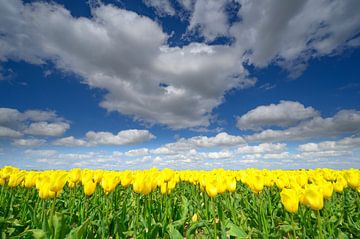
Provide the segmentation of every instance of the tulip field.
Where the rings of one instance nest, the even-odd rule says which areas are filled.
[[[83,169],[36,171],[27,171],[8,166],[0,169],[0,238],[7,238],[176,238],[334,238],[360,238],[360,169],[340,170],[325,169],[305,170],[266,170],[248,169],[235,171],[231,170],[215,169],[211,171],[174,171],[170,169],[160,170],[156,169],[142,170],[112,171]]]

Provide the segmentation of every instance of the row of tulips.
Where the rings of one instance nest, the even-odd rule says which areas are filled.
[[[79,198],[79,189],[84,198],[85,207],[89,207],[88,203],[98,197],[100,192],[106,197],[114,197],[115,192],[126,192],[131,194],[131,204],[134,208],[135,222],[130,225],[135,225],[134,230],[139,231],[139,214],[142,206],[140,201],[147,203],[156,195],[162,195],[161,202],[161,208],[171,212],[172,202],[171,197],[183,197],[186,190],[191,191],[191,199],[201,202],[200,207],[203,207],[208,219],[210,214],[214,217],[212,221],[214,236],[223,233],[218,224],[230,225],[232,231],[241,231],[233,222],[237,220],[232,209],[228,209],[233,220],[220,223],[221,215],[220,208],[220,201],[225,202],[227,208],[235,207],[237,195],[241,201],[240,191],[246,189],[250,194],[250,202],[258,204],[260,211],[254,210],[263,217],[277,205],[269,205],[260,198],[269,197],[278,198],[284,208],[291,217],[290,223],[293,235],[296,239],[296,230],[293,214],[302,216],[304,207],[314,211],[317,219],[316,225],[322,229],[320,211],[324,208],[327,198],[330,202],[336,193],[342,195],[344,191],[351,194],[359,206],[360,178],[360,170],[356,169],[342,170],[323,169],[309,170],[264,170],[250,169],[237,171],[218,169],[210,171],[174,171],[170,169],[159,170],[155,169],[141,170],[114,171],[81,169],[75,168],[70,170],[27,171],[8,166],[0,169],[0,185],[2,185],[2,193],[21,190],[36,192],[38,198],[44,201],[43,205],[47,205],[48,200],[52,201],[50,212],[42,217],[55,217],[56,198],[74,197],[75,193]],[[166,229],[171,231],[170,235],[178,230],[169,226],[172,218],[171,213],[166,213]],[[192,223],[198,221],[199,213],[194,212],[191,216]],[[268,225],[266,218],[258,218],[262,225]],[[262,229],[267,236],[271,235],[266,226]],[[84,224],[86,217],[84,216],[80,225]],[[202,196],[198,199],[196,192]],[[120,211],[124,210],[112,205]],[[319,228],[319,236],[323,236]],[[70,206],[74,207],[74,202]],[[162,235],[167,235],[164,231]],[[135,233],[131,236],[139,235]],[[180,204],[184,204],[183,200]]]
[[[139,171],[125,171],[121,172],[98,170],[92,170],[75,168],[69,171],[57,170],[52,170],[40,172],[34,171],[27,171],[7,166],[0,170],[0,186],[6,183],[11,187],[22,186],[28,188],[36,187],[39,193],[39,197],[43,199],[55,197],[59,195],[66,183],[71,189],[77,184],[81,184],[84,188],[84,192],[87,196],[91,196],[94,192],[98,183],[107,195],[120,184],[125,188],[132,184],[134,192],[146,195],[157,189],[159,187],[162,194],[169,194],[181,180],[199,186],[202,191],[206,191],[209,197],[215,197],[219,194],[226,192],[236,192],[237,181],[240,181],[246,185],[255,193],[260,193],[266,187],[270,187],[276,185],[281,191],[281,201],[288,212],[297,212],[299,202],[306,205],[315,210],[322,209],[324,199],[331,197],[334,191],[341,192],[348,186],[360,192],[360,170],[354,169],[340,171],[328,169],[289,171],[274,170],[276,171],[250,169],[241,171],[234,171],[219,169],[211,171],[174,171],[170,169],[165,169],[161,171],[154,168],[149,170]]]

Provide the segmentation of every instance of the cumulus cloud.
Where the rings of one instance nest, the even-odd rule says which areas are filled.
[[[53,111],[49,111],[35,110],[28,110],[23,113],[22,118],[25,119],[32,121],[60,121],[64,119],[60,117]]]
[[[229,151],[220,151],[218,152],[214,152],[204,153],[204,157],[206,158],[213,159],[218,159],[231,158],[233,156],[231,152]]]
[[[236,50],[243,54],[243,60],[258,67],[265,67],[270,64],[274,63],[289,71],[289,77],[294,78],[299,77],[307,67],[307,63],[310,59],[332,54],[336,54],[346,48],[359,46],[360,39],[358,35],[360,26],[360,17],[358,13],[360,9],[360,4],[357,0],[343,1],[339,0],[299,1],[282,1],[274,2],[270,0],[260,0],[250,1],[246,0],[232,1],[225,0],[211,1],[197,0],[199,1],[179,1],[190,13],[188,30],[196,29],[206,40],[210,41],[219,36],[226,36],[235,40]],[[232,5],[232,8],[237,10],[237,21],[233,22],[228,20],[231,14],[227,9],[227,5],[235,3],[241,5],[238,9]]]
[[[63,118],[58,116],[55,112],[51,111],[35,110],[29,110],[21,112],[16,109],[10,108],[0,108],[0,137],[4,137],[15,138],[20,137],[25,134],[37,135],[50,136],[58,136],[62,134],[71,127]]]
[[[360,2],[355,0],[345,1],[338,0],[336,1],[327,0],[313,1],[309,0],[305,1],[280,1],[274,2],[270,0],[266,1],[259,0],[253,1],[241,0],[238,15],[241,20],[232,26],[230,30],[231,34],[235,37],[239,49],[244,49],[247,53],[245,57],[253,64],[260,67],[266,66],[270,63],[276,63],[290,71],[290,76],[297,77],[306,69],[308,59],[336,53],[340,48],[350,47],[349,44],[353,37],[356,37],[359,32],[360,22],[360,16],[358,13],[360,9]]]
[[[245,142],[243,138],[244,137],[239,136],[229,135],[229,134],[225,132],[221,132],[214,137],[200,136],[196,136],[188,139],[187,141],[197,147],[226,147],[233,146],[246,143]]]
[[[9,127],[0,126],[0,137],[10,138],[14,138],[21,137],[23,134],[21,132],[8,128]]]
[[[275,143],[277,144],[269,143],[260,143],[262,144],[252,146],[250,145],[243,145],[239,147],[238,146],[237,153],[242,154],[260,154],[269,153],[273,154],[277,153],[281,153],[287,150],[287,145],[284,143]]]
[[[188,138],[179,138],[176,142],[170,143],[165,144],[155,149],[152,149],[150,152],[154,154],[172,155],[177,154],[180,152],[189,152],[197,148],[208,148],[225,147],[223,148],[230,147],[245,144],[243,137],[239,136],[231,135],[225,132],[222,132],[212,137],[204,136],[196,136]]]
[[[280,101],[280,104],[272,104],[263,106],[259,106],[243,115],[237,118],[237,127],[242,130],[248,130],[246,129],[256,130],[260,130],[265,127],[272,126],[286,127],[294,125],[302,121],[318,116],[319,114],[314,108],[310,107],[306,107],[299,102],[289,101]]]
[[[70,137],[66,137],[58,139],[53,142],[54,145],[61,146],[67,146],[71,147],[80,146],[87,146],[88,144],[85,140],[81,139],[77,139],[73,136],[68,136]]]
[[[282,130],[277,130],[269,129],[244,137],[250,141],[275,141],[298,140],[312,138],[331,137],[340,136],[346,134],[352,134],[356,133],[360,131],[360,111],[352,110],[342,110],[338,112],[332,117],[324,118],[318,116],[313,118],[302,122],[295,126]]]
[[[302,144],[298,146],[298,150],[302,152],[315,152],[336,151],[359,151],[360,149],[360,137],[356,136],[354,137],[346,137],[342,139],[335,141],[325,141],[318,143],[310,143]]]
[[[167,15],[171,15],[171,16],[175,15],[175,11],[170,2],[171,1],[165,0],[144,0],[143,2],[148,6],[153,7],[156,11],[157,14],[161,16]]]
[[[195,2],[195,4],[191,16],[189,23],[188,30],[192,30],[196,29],[209,41],[211,41],[218,37],[228,35],[229,24],[226,9],[226,5],[232,1],[226,0],[199,0]]]
[[[13,144],[17,146],[23,146],[28,147],[39,146],[45,143],[47,141],[43,139],[17,139],[13,141]]]
[[[41,149],[37,150],[31,149],[27,149],[29,150],[25,150],[24,153],[29,156],[36,157],[50,157],[54,156],[58,154],[58,151],[54,150],[49,150]]]
[[[75,18],[63,7],[54,3],[37,2],[28,4],[24,4],[18,0],[13,1],[0,1],[0,30],[1,34],[0,43],[0,60],[22,60],[34,64],[44,64],[48,61],[52,61],[56,67],[62,70],[74,73],[82,77],[83,82],[90,86],[103,89],[107,92],[100,105],[110,111],[116,111],[146,122],[163,124],[173,128],[188,128],[200,126],[208,126],[212,110],[217,106],[222,103],[224,94],[230,89],[251,87],[255,84],[255,80],[248,77],[248,73],[243,67],[232,47],[223,45],[207,45],[203,43],[194,43],[181,47],[169,47],[166,43],[168,35],[164,33],[159,24],[149,18],[137,14],[114,6],[101,4],[92,9],[92,18]]]
[[[130,150],[124,153],[125,156],[133,157],[144,156],[149,154],[149,149],[145,148],[138,148],[140,149],[136,149]]]
[[[205,43],[193,43],[180,47],[170,47],[167,43],[169,37],[157,22],[139,14],[109,5],[101,4],[91,9],[91,18],[73,17],[67,9],[54,3],[37,2],[25,4],[19,0],[9,1],[1,0],[0,5],[0,61],[21,60],[34,64],[45,64],[50,61],[59,69],[79,75],[83,82],[92,87],[104,89],[106,93],[100,105],[109,111],[115,111],[131,116],[137,120],[166,125],[174,129],[206,126],[210,124],[212,110],[223,102],[224,96],[229,90],[252,87],[255,83],[243,65],[249,63],[261,68],[273,63],[291,71],[292,76],[296,77],[305,69],[309,59],[339,52],[344,48],[356,46],[360,24],[360,3],[355,0],[345,1],[337,0],[271,2],[273,1],[239,1],[241,6],[238,10],[237,17],[240,21],[230,23],[226,6],[231,1],[178,1],[189,13],[189,29],[199,28],[202,35],[209,40],[223,35],[235,39],[232,45],[209,45]],[[146,3],[167,14],[172,14],[171,2],[158,1],[146,1]],[[323,9],[319,13],[316,9]]]
[[[79,138],[75,138],[74,136],[70,136],[58,139],[53,141],[53,145],[74,147],[77,146],[86,146],[109,145],[128,145],[140,143],[156,138],[156,137],[147,130],[128,129],[130,130],[119,131],[116,135],[115,133],[102,131],[98,132],[92,131],[88,131],[83,139]]]
[[[68,123],[62,122],[51,123],[45,122],[34,122],[36,123],[31,123],[28,128],[24,130],[24,133],[34,135],[53,136],[60,136],[71,127]]]
[[[98,132],[90,131],[86,133],[86,138],[88,142],[92,145],[126,145],[135,144],[150,140],[155,138],[156,137],[147,130],[143,130],[131,129],[130,130],[126,130],[120,131],[115,135],[110,132]]]

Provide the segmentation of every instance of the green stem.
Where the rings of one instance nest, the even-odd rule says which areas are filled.
[[[45,212],[46,206],[46,202],[43,198],[42,203],[42,219],[41,217],[42,225],[42,230],[45,231],[46,231],[46,221]]]
[[[52,218],[55,212],[55,208],[56,198],[55,196],[52,200],[52,205],[50,218]]]
[[[322,232],[322,224],[321,217],[319,209],[317,212],[316,210],[317,218],[317,223],[319,234],[319,238],[322,239],[324,238]]]
[[[212,198],[211,200],[213,212],[213,218],[214,234],[214,238],[216,239],[217,237],[217,232],[216,217],[216,204],[214,202],[215,199]]]
[[[137,196],[136,201],[137,199],[136,204],[136,219],[135,230],[134,235],[136,239],[137,237],[138,231],[139,215],[140,199],[140,195],[136,194],[136,198]]]
[[[294,226],[294,222],[293,215],[291,212],[291,222],[293,234],[294,238],[296,239],[296,232]]]

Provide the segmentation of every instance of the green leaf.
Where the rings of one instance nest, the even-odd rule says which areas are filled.
[[[61,239],[61,231],[63,224],[63,218],[61,214],[59,213],[55,213],[55,215],[53,215],[52,219],[52,223],[54,230],[54,238],[57,239]]]
[[[31,229],[33,230],[28,230],[28,232],[31,232],[34,239],[42,239],[46,237],[46,233],[43,230],[39,229]]]
[[[293,229],[291,225],[287,224],[283,225],[281,225],[280,228],[280,230],[284,232],[284,233],[288,233],[289,232],[293,230],[291,229]]]
[[[168,224],[168,231],[170,238],[171,239],[183,239],[183,237],[180,232],[176,229],[174,227],[171,223],[169,226]]]
[[[90,218],[88,218],[83,224],[78,227],[77,227],[70,231],[70,232],[66,237],[66,239],[76,239],[81,238],[84,233],[86,232],[86,228],[90,221]]]
[[[328,222],[333,223],[335,223],[337,221],[337,217],[335,216],[331,216],[329,220],[328,221]]]
[[[226,226],[227,229],[228,227],[227,233],[229,236],[233,236],[239,238],[246,238],[247,236],[247,235],[241,228],[230,221],[229,221]]]
[[[151,229],[149,233],[149,238],[157,238],[157,236],[162,227],[162,224],[160,223],[155,223],[157,224],[152,224]]]
[[[188,229],[186,234],[186,238],[193,238],[195,233],[196,229],[204,227],[208,227],[207,226],[205,221],[200,221],[194,224]]]
[[[181,217],[180,219],[173,222],[172,225],[176,228],[177,228],[184,225],[186,221],[188,213],[189,204],[188,199],[184,196],[182,196],[181,211]]]
[[[348,239],[349,237],[339,229],[338,230],[338,237],[336,238],[341,239]]]

